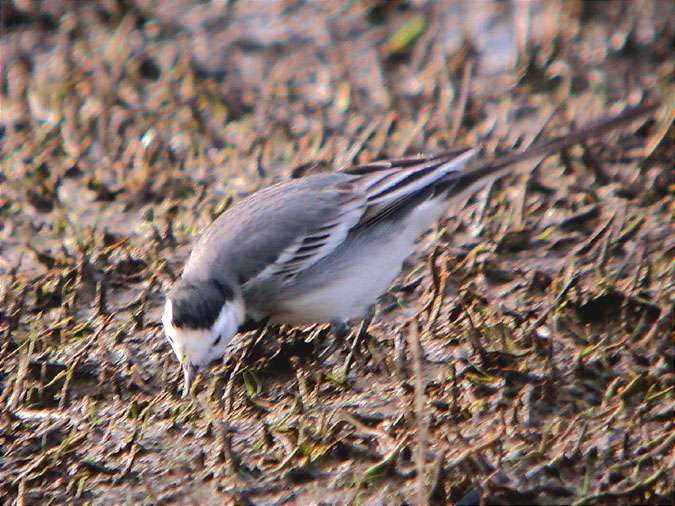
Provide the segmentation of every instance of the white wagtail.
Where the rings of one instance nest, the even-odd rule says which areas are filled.
[[[403,262],[413,250],[416,239],[446,213],[452,202],[500,174],[517,162],[563,149],[651,111],[655,106],[629,108],[615,117],[600,120],[568,134],[494,160],[480,160],[480,148],[461,148],[433,155],[370,163],[331,173],[313,175],[276,184],[252,194],[227,210],[208,226],[196,243],[180,277],[168,294],[162,319],[166,335],[184,371],[184,397],[188,392],[197,371],[225,354],[226,347],[238,331],[250,328],[251,322],[298,324],[321,322],[341,324],[363,316],[399,273]]]

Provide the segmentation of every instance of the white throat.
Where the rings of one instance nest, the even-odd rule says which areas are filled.
[[[242,300],[238,298],[224,304],[216,320],[210,328],[197,329],[174,327],[173,322],[173,310],[171,301],[167,298],[162,319],[166,335],[180,363],[184,365],[188,363],[198,368],[202,368],[212,361],[222,357],[227,346],[244,320],[245,312]]]

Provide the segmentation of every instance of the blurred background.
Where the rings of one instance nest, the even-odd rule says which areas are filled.
[[[192,238],[233,202],[272,182],[373,159],[440,150],[456,144],[484,143],[489,155],[517,148],[644,100],[672,101],[675,5],[667,0],[621,1],[373,1],[1,0],[0,5],[0,335],[0,369],[5,379],[2,392],[3,498],[25,504],[65,501],[179,503],[403,503],[415,497],[411,458],[416,423],[409,406],[405,346],[401,344],[402,310],[433,320],[422,340],[427,359],[431,440],[425,478],[431,502],[565,503],[574,500],[617,502],[668,501],[673,491],[673,372],[667,343],[672,307],[672,108],[642,121],[603,144],[591,142],[548,161],[539,173],[497,184],[427,238],[380,309],[371,340],[348,380],[327,374],[322,329],[296,330],[253,354],[252,366],[235,378],[230,400],[222,397],[227,375],[222,367],[203,382],[203,405],[177,399],[178,370],[158,324],[164,292],[180,272]],[[547,306],[575,309],[549,325]],[[507,352],[487,362],[480,346]],[[430,299],[439,309],[433,318],[423,312]],[[437,299],[440,279],[447,283],[447,299]],[[423,251],[436,246],[430,265]]]

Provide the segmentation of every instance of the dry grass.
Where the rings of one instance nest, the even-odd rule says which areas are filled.
[[[673,114],[671,108],[499,180],[429,234],[381,305],[346,377],[343,373],[349,343],[332,344],[327,328],[268,329],[246,355],[242,336],[228,360],[198,382],[194,399],[180,400],[180,372],[158,325],[163,292],[178,274],[193,236],[233,201],[273,181],[385,156],[440,149],[454,143],[484,143],[489,153],[521,146],[642,99],[672,103],[674,13],[670,2],[493,4],[405,2],[298,3],[220,2],[191,6],[187,1],[3,2],[0,47],[0,441],[0,495],[6,503],[411,504],[423,490],[429,503],[673,503],[675,426],[673,315]],[[418,448],[418,426],[426,429],[426,444]],[[421,344],[416,361],[409,341]]]

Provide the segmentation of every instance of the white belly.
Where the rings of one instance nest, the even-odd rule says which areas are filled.
[[[400,228],[387,234],[382,240],[367,242],[355,249],[342,264],[342,268],[332,276],[330,281],[320,288],[309,291],[284,302],[284,311],[271,317],[272,322],[277,323],[299,324],[315,322],[327,322],[344,321],[362,317],[365,312],[390,285],[399,273],[403,262],[413,251],[415,241],[419,235],[430,227],[445,212],[447,205],[444,200],[438,199],[421,205],[400,224]]]

